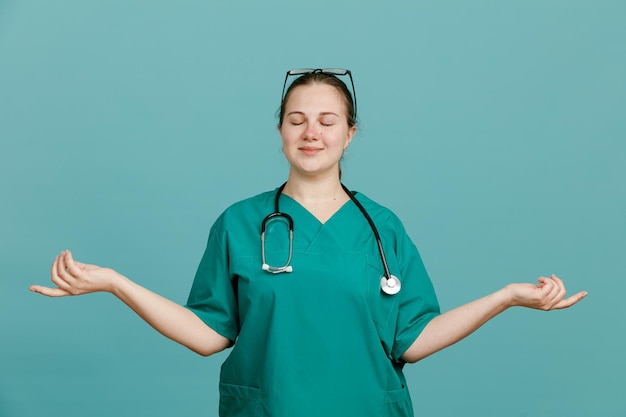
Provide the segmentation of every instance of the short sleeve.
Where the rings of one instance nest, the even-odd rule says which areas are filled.
[[[436,294],[421,257],[415,245],[407,235],[401,225],[397,235],[396,253],[401,273],[402,289],[396,296],[400,296],[394,343],[391,354],[395,360],[401,361],[401,356],[413,343],[427,324],[435,317],[440,314],[440,309]]]
[[[235,290],[229,268],[228,239],[227,233],[223,229],[220,217],[210,230],[207,246],[196,273],[187,303],[185,307],[195,313],[201,320],[218,333],[232,341],[236,339],[239,331],[237,301]]]

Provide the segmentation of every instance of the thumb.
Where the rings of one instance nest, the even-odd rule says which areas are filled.
[[[72,294],[60,288],[53,288],[37,285],[33,285],[29,287],[30,291],[44,295],[50,297],[57,297],[68,296]]]

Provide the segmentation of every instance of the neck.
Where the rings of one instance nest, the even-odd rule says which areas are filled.
[[[292,171],[290,171],[288,180],[283,191],[287,195],[298,201],[305,202],[321,202],[331,200],[344,199],[345,193],[342,188],[338,173],[324,177],[301,177]]]

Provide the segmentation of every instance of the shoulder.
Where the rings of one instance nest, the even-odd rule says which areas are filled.
[[[359,201],[370,216],[378,231],[382,240],[392,244],[395,250],[399,250],[399,248],[407,248],[411,249],[416,247],[408,234],[401,219],[390,209],[374,201],[362,193],[358,192],[356,196]]]
[[[274,199],[277,190],[270,190],[247,198],[234,203],[229,206],[219,215],[212,228],[227,228],[234,223],[240,223],[246,220],[258,220],[259,216],[265,216],[273,209]]]
[[[403,228],[401,221],[395,213],[387,207],[380,204],[370,198],[362,192],[356,192],[356,197],[371,217],[374,222],[381,225],[389,223],[393,224],[394,227],[398,226]]]
[[[256,195],[247,198],[234,203],[227,208],[223,213],[232,213],[245,212],[249,210],[254,210],[258,208],[262,208],[265,209],[268,204],[273,204],[274,198],[276,194],[276,190],[272,190],[270,191],[266,191]]]

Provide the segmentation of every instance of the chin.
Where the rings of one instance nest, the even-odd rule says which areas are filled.
[[[300,167],[294,170],[301,174],[299,175],[311,178],[316,177],[325,177],[329,175],[338,175],[338,169],[328,169],[320,168]]]

